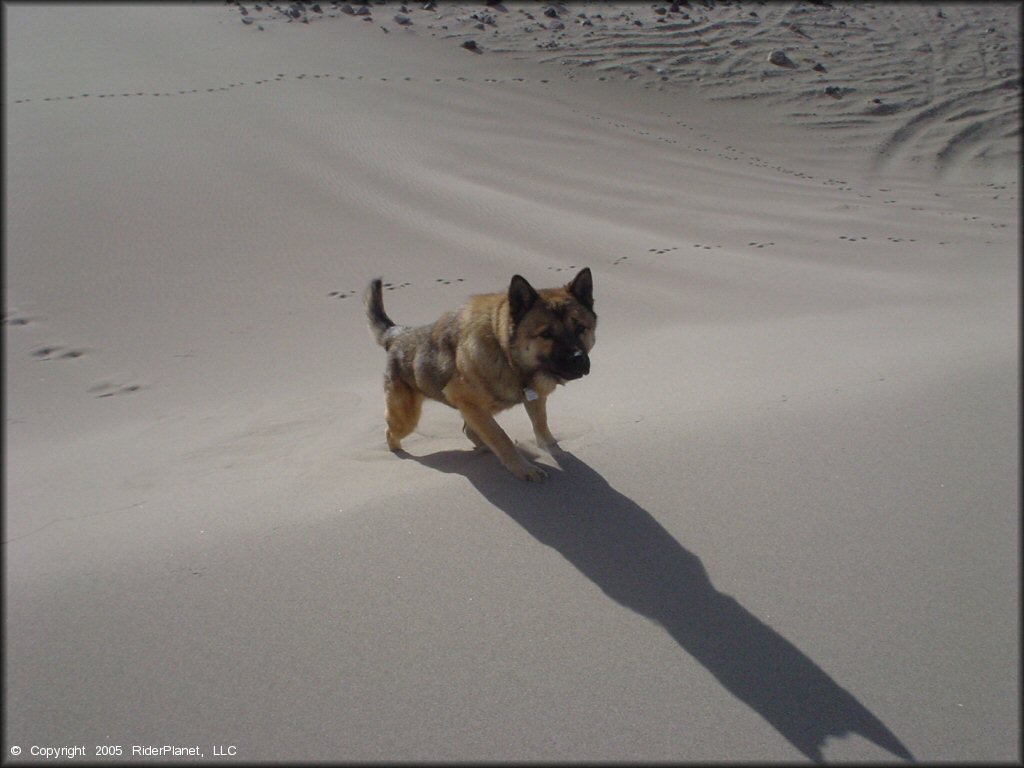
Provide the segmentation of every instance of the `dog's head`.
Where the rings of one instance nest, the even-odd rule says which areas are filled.
[[[521,276],[515,274],[510,284],[508,293],[511,330],[510,348],[517,365],[527,373],[543,372],[550,375],[559,383],[579,378],[589,373],[590,367],[589,353],[594,345],[597,317],[593,310],[593,284],[590,268],[583,268],[571,282],[562,287],[536,290]]]

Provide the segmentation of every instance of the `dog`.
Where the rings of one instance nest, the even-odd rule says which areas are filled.
[[[465,434],[479,448],[489,448],[517,479],[541,483],[547,476],[543,469],[525,460],[493,415],[521,403],[528,412],[538,444],[551,451],[559,447],[547,424],[546,401],[557,385],[586,376],[590,370],[590,352],[594,345],[597,317],[594,311],[593,281],[590,269],[585,267],[566,286],[535,290],[523,276],[513,275],[507,291],[473,296],[458,310],[447,312],[432,324],[414,327],[396,325],[384,311],[381,279],[372,279],[365,293],[365,306],[372,336],[387,352],[384,386],[386,405],[386,441],[391,451],[401,452],[401,440],[415,430],[425,397],[460,410]]]

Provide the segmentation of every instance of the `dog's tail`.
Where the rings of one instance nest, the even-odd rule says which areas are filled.
[[[394,334],[388,332],[397,327],[386,313],[383,306],[382,291],[382,278],[372,280],[366,290],[364,300],[371,333],[379,345],[386,348]]]

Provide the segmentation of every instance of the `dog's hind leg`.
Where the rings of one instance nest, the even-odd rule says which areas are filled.
[[[387,425],[386,436],[388,446],[391,451],[401,451],[401,440],[414,430],[420,418],[424,396],[402,382],[393,380],[386,383],[385,389],[386,407],[386,421]]]

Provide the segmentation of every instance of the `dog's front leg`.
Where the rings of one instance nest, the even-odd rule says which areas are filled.
[[[557,441],[550,432],[547,422],[546,403],[547,397],[534,392],[535,396],[531,399],[527,396],[524,405],[532,423],[536,441],[542,447],[550,451],[558,448]]]
[[[476,448],[485,451],[490,451],[489,447],[473,430],[464,420],[463,427],[463,432]]]
[[[542,482],[547,476],[545,471],[527,461],[519,452],[512,441],[488,411],[473,403],[456,403],[469,429],[490,448],[508,470],[519,479],[534,482]]]

